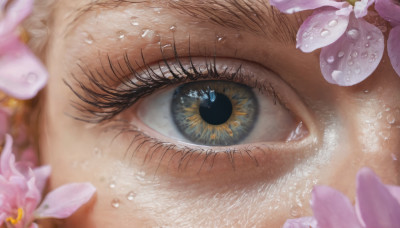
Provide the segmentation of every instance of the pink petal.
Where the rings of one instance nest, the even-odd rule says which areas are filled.
[[[51,192],[46,196],[44,200],[35,213],[35,218],[47,218],[51,217],[60,219],[69,217],[72,214],[80,207],[88,201],[96,191],[95,187],[89,183],[72,183],[60,187]]]
[[[356,19],[357,18],[361,18],[367,15],[368,11],[368,8],[373,4],[375,0],[363,0],[355,2],[354,11]]]
[[[392,24],[392,26],[399,25],[400,25],[400,4],[398,1],[394,0],[375,0],[375,7],[376,11],[380,14],[381,17]]]
[[[277,7],[281,12],[284,12],[290,14],[301,11],[314,9],[319,8],[325,6],[331,6],[339,9],[345,5],[345,3],[341,2],[337,2],[333,0],[270,0],[270,4],[273,6]]]
[[[317,228],[317,221],[313,218],[315,217],[301,217],[303,218],[294,219],[290,219],[286,221],[282,228]]]
[[[385,187],[374,173],[368,168],[362,168],[357,175],[357,206],[361,214],[363,220],[367,228],[389,227],[393,228],[400,227],[400,205],[394,197],[390,194],[389,190]]]
[[[314,213],[314,216],[318,223],[318,227],[329,228],[346,227],[350,227],[354,228],[361,227],[356,216],[354,208],[348,198],[338,191],[329,187],[325,186],[315,186],[312,192],[312,201],[311,206]]]
[[[2,142],[3,138],[4,138],[6,133],[8,133],[9,129],[9,121],[10,113],[6,110],[4,108],[0,107],[0,142]]]
[[[386,185],[386,186],[390,193],[397,201],[398,202],[400,203],[400,187],[398,186]]]
[[[400,75],[400,24],[399,26],[392,28],[389,34],[387,48],[388,46],[388,54],[392,65],[399,77]]]
[[[4,176],[3,177],[7,178],[11,176],[12,175],[20,175],[20,174],[16,167],[14,154],[12,152],[13,139],[10,135],[6,135],[6,142],[0,157],[0,174]]]
[[[379,64],[382,58],[384,50],[384,38],[382,33],[378,28],[362,19],[357,19],[351,14],[348,28],[344,35],[336,42],[322,49],[320,57],[320,63],[321,71],[324,77],[329,83],[336,84],[343,86],[350,86],[361,82],[373,73]]]
[[[36,223],[32,223],[30,227],[28,228],[39,228],[39,227]]]
[[[11,3],[6,9],[6,13],[4,18],[0,21],[0,33],[1,35],[5,35],[10,33],[14,31],[19,24],[31,13],[33,6],[33,0],[15,0],[11,2]]]
[[[25,195],[25,201],[24,199],[25,207],[24,206],[25,214],[25,218],[27,218],[31,219],[36,208],[42,197],[41,194],[36,186],[36,181],[34,177],[32,177],[27,183],[28,190]]]
[[[1,90],[14,97],[21,99],[29,99],[35,96],[40,89],[43,88],[47,81],[47,72],[42,64],[24,44],[17,39],[12,39],[7,45],[0,49],[1,56],[0,61],[0,90]]]
[[[349,22],[349,18],[348,15],[337,15],[337,9],[324,9],[315,11],[311,16],[307,18],[301,26],[297,34],[297,48],[299,48],[304,52],[311,52],[322,47],[324,47],[333,43],[341,37],[344,32],[345,32]]]
[[[36,168],[33,170],[36,181],[36,185],[39,191],[40,192],[42,193],[46,184],[47,180],[50,175],[51,171],[51,167],[49,166],[43,166]]]

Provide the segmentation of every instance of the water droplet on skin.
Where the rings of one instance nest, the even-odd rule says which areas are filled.
[[[118,38],[121,40],[125,38],[126,34],[126,32],[124,31],[118,31],[117,34]]]
[[[132,191],[130,192],[126,195],[127,200],[131,201],[134,200],[135,196],[136,198],[136,193],[135,193]]]
[[[338,52],[338,57],[341,58],[343,57],[345,53],[343,51],[339,51],[341,52]]]
[[[134,26],[139,26],[139,22],[135,21],[133,21],[130,23]]]
[[[154,8],[154,11],[159,14],[161,12],[162,8]]]
[[[217,42],[222,43],[226,42],[225,41],[225,37],[221,36],[218,35],[217,38]]]
[[[382,119],[382,112],[379,112],[377,115],[377,119]]]
[[[379,134],[385,141],[389,140],[390,136],[390,133],[386,131],[384,132],[379,132]]]
[[[369,90],[364,90],[364,93],[367,93],[365,94],[369,93]]]
[[[333,20],[332,20],[327,24],[331,27],[333,27],[337,25],[338,23],[339,22],[335,19]]]
[[[396,120],[394,115],[391,113],[389,113],[386,117],[387,122],[390,124],[394,124]]]
[[[330,33],[329,30],[323,29],[320,34],[322,38],[323,37],[327,37]]]
[[[102,155],[102,151],[98,148],[96,148],[98,147],[94,148],[93,152],[95,156],[99,156],[98,157]]]
[[[111,206],[114,208],[119,208],[120,206],[120,200],[118,199],[113,199],[111,202]]]
[[[114,189],[116,186],[116,184],[114,181],[110,182],[109,187],[109,188]]]
[[[176,25],[172,25],[169,29],[170,31],[175,32],[177,28]]]
[[[166,44],[161,47],[162,49],[163,50],[167,48],[172,48],[172,44]]]
[[[155,43],[160,41],[160,35],[156,32],[154,30],[148,29],[144,29],[141,34],[141,38],[146,39],[150,42]]]
[[[334,56],[330,56],[325,60],[329,63],[333,63],[335,60]]]
[[[358,39],[359,35],[359,30],[357,29],[349,29],[351,30],[347,31],[347,35],[351,38],[354,39]]]
[[[84,35],[84,42],[88,44],[93,44],[94,40],[91,34],[85,32]]]
[[[393,161],[397,161],[398,159],[396,155],[392,153],[391,152],[391,157]]]

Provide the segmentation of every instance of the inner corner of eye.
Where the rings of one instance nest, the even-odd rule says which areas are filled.
[[[190,82],[153,94],[142,101],[137,110],[138,124],[142,124],[141,129],[147,130],[149,135],[182,142],[207,146],[227,146],[263,142],[281,142],[298,141],[308,135],[308,130],[304,123],[298,120],[290,110],[276,102],[276,97],[272,97],[246,85],[230,81],[202,80],[203,81]]]

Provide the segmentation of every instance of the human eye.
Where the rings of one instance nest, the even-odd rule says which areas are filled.
[[[234,171],[239,164],[243,167],[260,165],[261,160],[267,166],[266,157],[273,157],[277,150],[285,151],[285,147],[292,148],[308,138],[309,133],[307,112],[296,94],[277,74],[263,66],[243,59],[212,56],[194,56],[190,53],[184,57],[178,54],[177,47],[173,46],[169,56],[161,50],[161,59],[150,64],[146,63],[146,57],[142,52],[141,63],[131,61],[128,55],[124,55],[123,61],[116,62],[108,59],[108,68],[104,72],[84,70],[89,78],[90,86],[81,85],[80,91],[73,91],[86,105],[78,106],[79,114],[78,119],[101,124],[117,131],[118,138],[128,142],[127,153],[131,153],[133,158],[141,159],[148,164],[155,164],[157,171],[161,167],[167,170],[189,170],[194,173],[221,167],[231,167]],[[123,73],[124,69],[130,73]]]

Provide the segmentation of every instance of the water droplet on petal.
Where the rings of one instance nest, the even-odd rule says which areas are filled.
[[[359,52],[355,51],[352,53],[352,57],[356,58],[357,56],[358,58],[358,53]]]
[[[352,61],[348,61],[348,65],[351,66],[355,63]]]
[[[327,24],[331,27],[333,27],[337,25],[338,23],[339,22],[335,19],[333,20],[332,20]]]
[[[367,35],[366,39],[367,37],[367,40],[371,40],[372,38],[372,36],[371,35]]]
[[[341,52],[338,52],[338,57],[341,58],[343,57],[345,53],[343,51],[339,51]]]
[[[359,30],[357,29],[351,29],[347,31],[347,35],[351,38],[354,39],[358,39],[358,38],[360,34],[359,35]]]
[[[322,38],[323,37],[327,37],[330,33],[329,30],[323,29],[320,34]]]
[[[111,206],[114,208],[119,208],[120,206],[120,200],[116,198],[111,201]]]
[[[368,56],[368,52],[363,52],[365,53],[362,53],[361,57],[363,58],[367,58]]]
[[[365,45],[366,48],[370,47],[370,45],[371,44],[367,43]]]
[[[130,192],[126,195],[126,198],[130,201],[134,200],[135,196],[136,198],[136,193],[132,191]]]
[[[343,72],[342,71],[334,70],[331,75],[333,80],[337,82],[339,81],[337,80],[341,79],[339,78],[343,76]]]
[[[325,60],[329,63],[333,63],[335,60],[334,56],[330,56]]]
[[[357,74],[360,74],[361,70],[360,68],[357,68],[353,71]]]
[[[28,73],[28,74],[24,76],[24,81],[28,84],[34,84],[38,79],[38,77],[36,73],[32,72]]]

